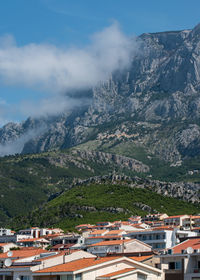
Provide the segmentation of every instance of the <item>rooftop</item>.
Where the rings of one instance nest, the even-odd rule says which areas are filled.
[[[99,278],[106,278],[119,275],[132,271],[136,269],[137,268],[127,268],[117,271],[107,274],[97,277]]]
[[[106,262],[114,260],[119,258],[121,257],[105,257],[101,258],[85,258],[73,261],[63,264],[58,265],[44,269],[35,272],[38,273],[48,273],[65,272],[71,272],[83,269],[89,267],[93,266]]]
[[[28,249],[28,250],[24,248],[19,250],[14,250],[12,251],[13,255],[12,255],[11,259],[22,258],[30,257],[36,255],[41,255],[39,254],[44,253],[48,252],[48,251],[41,249]],[[0,255],[0,259],[3,259],[8,258],[7,253],[1,253]]]
[[[189,239],[177,245],[172,248],[173,249],[173,253],[176,254],[182,253],[182,250],[186,250],[189,247],[193,248],[194,250],[196,249],[200,249],[200,236],[199,238]]]

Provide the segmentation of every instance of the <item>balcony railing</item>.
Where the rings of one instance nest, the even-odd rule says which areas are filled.
[[[193,271],[195,273],[200,273],[200,268],[194,268]]]

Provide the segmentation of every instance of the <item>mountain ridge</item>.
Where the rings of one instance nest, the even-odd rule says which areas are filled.
[[[179,200],[185,200],[190,201],[190,208],[199,203],[200,173],[200,24],[193,29],[173,32],[151,33],[143,34],[137,39],[140,46],[139,52],[133,57],[130,67],[121,71],[115,71],[108,80],[100,83],[95,87],[81,92],[67,94],[78,101],[81,95],[81,104],[59,115],[49,117],[29,118],[24,122],[17,124],[9,123],[0,129],[0,154],[19,153],[15,156],[0,157],[0,182],[1,186],[0,209],[0,217],[3,222],[14,216],[25,212],[42,205],[48,200],[61,195],[63,192],[86,183],[98,183],[102,180],[108,180],[112,173],[120,178],[124,178],[137,189],[145,189],[154,195],[159,194],[163,197],[175,197]],[[136,203],[146,204],[141,199]],[[10,201],[16,202],[11,205]]]
[[[55,149],[72,147],[88,140],[98,134],[99,126],[104,127],[105,124],[116,121],[122,121],[128,118],[132,118],[138,121],[143,121],[163,124],[175,120],[180,121],[185,119],[190,120],[196,124],[199,131],[200,102],[200,98],[198,93],[200,89],[200,61],[198,55],[200,52],[200,42],[199,44],[200,33],[199,24],[193,29],[173,32],[151,33],[144,33],[138,39],[140,42],[140,49],[137,55],[133,58],[131,67],[123,72],[115,72],[108,81],[103,82],[98,86],[92,89],[92,98],[91,103],[84,107],[79,108],[75,108],[68,112],[64,112],[62,115],[49,118],[32,119],[30,118],[21,124],[8,124],[0,129],[0,144],[5,145],[22,137],[31,131],[35,131],[43,126],[44,134],[42,131],[34,136],[24,140],[24,144],[21,150],[22,153],[30,153],[41,152]]]

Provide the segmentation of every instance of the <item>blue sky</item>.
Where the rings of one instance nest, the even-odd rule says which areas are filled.
[[[139,35],[145,32],[155,32],[171,30],[191,29],[200,22],[199,12],[200,10],[200,0],[167,0],[96,0],[2,0],[0,8],[0,37],[11,36],[12,40],[16,41],[15,45],[20,49],[32,43],[36,45],[48,45],[55,46],[57,50],[69,48],[70,49],[77,48],[80,50],[86,46],[90,45],[92,34],[102,30],[113,24],[113,22],[118,22],[124,35],[126,36]],[[48,98],[48,88],[27,82],[23,83],[23,72],[19,72],[20,82],[12,79],[2,79],[0,73],[0,126],[9,121],[18,121],[26,118],[29,114],[29,110],[18,110],[28,103],[33,103],[37,107],[38,103],[43,102],[44,97]],[[2,40],[4,44],[5,38]]]

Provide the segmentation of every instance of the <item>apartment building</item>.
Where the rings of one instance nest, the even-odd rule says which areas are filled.
[[[199,238],[195,238],[187,240],[175,246],[168,250],[165,254],[161,255],[160,254],[161,269],[165,274],[165,279],[168,280],[195,280],[200,279],[200,238],[198,237]]]
[[[196,232],[186,231],[180,230],[176,228],[164,227],[160,227],[162,228],[154,228],[147,230],[129,232],[129,233],[124,236],[126,236],[133,239],[137,239],[151,246],[153,248],[151,249],[161,250],[166,248],[170,248],[174,246],[179,243],[181,238],[191,237],[192,236],[196,236],[197,234]]]

